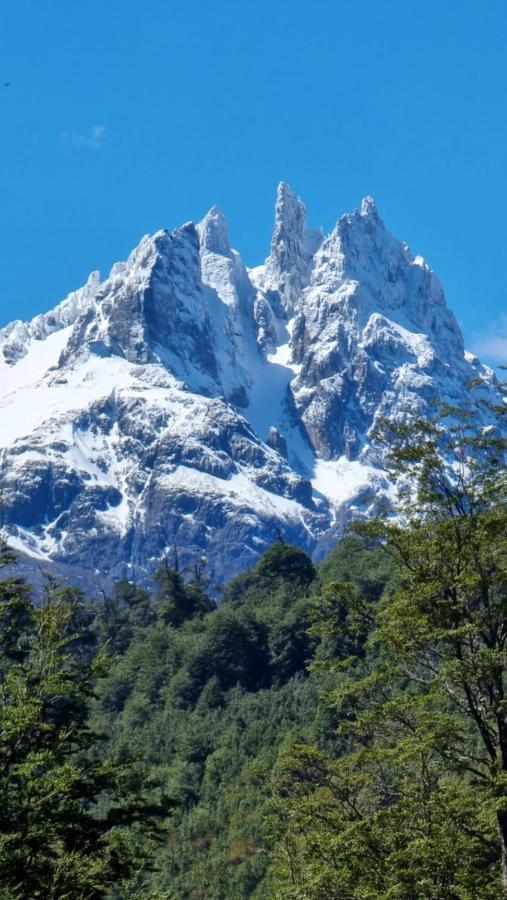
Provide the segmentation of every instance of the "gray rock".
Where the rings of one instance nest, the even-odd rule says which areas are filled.
[[[500,401],[494,373],[464,351],[462,335],[434,272],[388,233],[371,198],[359,210],[341,218],[329,236],[308,229],[303,202],[283,183],[278,190],[271,253],[265,265],[249,271],[229,244],[227,223],[216,206],[201,223],[143,238],[126,263],[116,264],[103,282],[95,272],[84,287],[48,313],[28,323],[14,322],[0,332],[0,420],[2,525],[26,566],[74,574],[88,584],[126,575],[148,581],[163,554],[176,543],[184,562],[206,553],[212,578],[222,580],[251,564],[280,534],[319,557],[334,545],[352,516],[371,516],[390,489],[380,449],[371,443],[371,431],[380,416],[405,417],[408,409],[426,413],[435,399],[466,407],[478,399]]]

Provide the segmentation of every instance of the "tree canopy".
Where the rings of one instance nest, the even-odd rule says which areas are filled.
[[[35,603],[24,580],[10,577],[0,583],[0,898],[147,898],[187,900],[374,900],[491,900],[507,893],[507,484],[504,442],[498,430],[446,409],[434,420],[382,426],[393,476],[400,487],[397,509],[358,525],[317,568],[300,549],[277,541],[252,568],[223,587],[218,601],[212,597],[203,560],[184,570],[164,559],[151,592],[124,579],[90,604],[79,592],[48,579],[41,603]]]
[[[159,793],[153,791],[143,763],[130,760],[117,764],[97,753],[102,738],[89,725],[89,711],[99,680],[107,676],[108,662],[102,652],[95,652],[90,610],[85,608],[80,594],[48,579],[39,604],[32,601],[28,586],[19,578],[0,580],[0,896],[8,900],[85,897],[95,900],[107,896],[110,888],[129,881],[135,875],[141,884],[143,872],[150,868],[145,848],[154,846],[160,836],[159,823],[169,810]],[[0,559],[2,566],[13,561],[5,550]]]
[[[507,705],[505,699],[507,619],[507,482],[504,462],[504,441],[465,418],[443,416],[432,423],[424,421],[390,428],[391,465],[401,487],[397,518],[386,517],[357,528],[367,542],[376,542],[393,561],[395,576],[380,598],[344,580],[327,586],[316,605],[314,630],[326,641],[340,633],[348,652],[342,659],[333,651],[314,663],[324,678],[333,731],[326,745],[313,744],[292,749],[281,763],[275,793],[280,828],[279,897],[332,898],[352,897],[463,898],[492,898],[507,893],[506,851],[507,833]]]

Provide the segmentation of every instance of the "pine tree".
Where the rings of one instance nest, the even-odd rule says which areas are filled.
[[[33,900],[37,898],[80,898],[94,900],[106,897],[110,888],[149,868],[148,848],[161,837],[158,822],[167,805],[157,799],[142,764],[132,762],[114,765],[99,754],[100,736],[88,727],[89,709],[98,680],[108,671],[108,663],[103,653],[91,653],[86,614],[79,594],[48,579],[39,604],[33,603],[28,586],[20,579],[12,578],[0,582],[0,896],[6,900]],[[13,560],[4,550],[0,562],[3,566]]]

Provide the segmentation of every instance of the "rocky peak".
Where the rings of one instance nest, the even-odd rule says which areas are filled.
[[[291,385],[297,409],[313,445],[325,459],[344,455],[352,459],[368,446],[368,434],[379,411],[397,416],[402,402],[422,410],[432,390],[436,399],[451,395],[458,406],[466,402],[463,338],[455,317],[447,305],[441,283],[421,257],[413,257],[407,245],[395,239],[386,228],[372,199],[366,197],[359,210],[343,216],[315,254],[309,285],[300,298],[292,331],[292,355],[302,367]],[[449,373],[461,371],[455,380]]]
[[[282,270],[286,270],[290,265],[297,261],[298,257],[302,251],[307,229],[305,204],[302,200],[287,183],[282,181],[278,186],[275,207],[275,223],[271,246],[272,257],[277,260]]]
[[[74,362],[90,353],[101,356],[118,356],[134,364],[154,363],[163,355],[176,376],[188,370],[190,363],[198,366],[200,361],[207,372],[215,373],[214,358],[204,334],[208,328],[206,309],[204,304],[197,230],[191,222],[170,233],[165,230],[143,237],[124,265],[114,267],[108,280],[101,284],[96,297],[97,304],[77,321],[65,352],[64,363]]]
[[[428,265],[388,232],[371,197],[357,211],[342,217],[328,237],[307,228],[304,204],[284,182],[278,188],[271,253],[265,265],[248,271],[229,244],[225,219],[215,206],[200,223],[144,237],[125,262],[116,264],[104,283],[94,272],[84,287],[31,323],[14,322],[0,333],[0,447],[3,455],[0,476],[4,523],[14,546],[43,559],[113,574],[146,577],[174,541],[188,549],[189,558],[206,552],[214,578],[228,577],[247,565],[279,534],[317,554],[331,546],[349,516],[374,514],[376,499],[390,490],[381,452],[372,448],[371,429],[380,416],[404,417],[407,406],[425,413],[436,398],[465,409],[470,402],[469,382],[483,379],[487,398],[501,402],[492,372],[464,352],[461,332],[446,304],[443,289]]]
[[[311,287],[304,303],[299,305],[310,319],[312,306],[311,297],[323,294],[328,298],[326,306],[335,307],[340,296],[339,309],[360,327],[365,327],[371,315],[394,316],[401,326],[420,333],[430,334],[439,346],[439,354],[443,360],[450,355],[463,353],[463,339],[455,317],[447,305],[442,285],[422,257],[412,255],[407,244],[394,238],[386,227],[372,198],[367,197],[363,201],[360,209],[341,217],[330,235],[326,237],[314,258],[310,281]],[[321,322],[325,316],[325,309],[317,313]]]
[[[377,221],[381,221],[377,206],[374,199],[370,195],[362,199],[360,212],[361,216],[366,217],[370,217]]]
[[[197,231],[199,238],[201,249],[214,253],[224,255],[230,255],[230,249],[227,220],[218,206],[214,205],[207,214],[197,226]]]
[[[270,255],[266,262],[262,280],[265,289],[278,291],[283,309],[288,316],[292,313],[299,294],[308,281],[312,258],[323,237],[322,232],[309,229],[307,225],[305,205],[288,184],[281,182],[278,187],[275,208],[275,222]]]

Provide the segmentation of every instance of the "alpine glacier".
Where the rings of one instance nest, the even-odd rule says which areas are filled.
[[[300,545],[318,557],[332,547],[351,515],[369,515],[391,487],[369,435],[379,416],[401,417],[408,406],[423,413],[434,398],[465,407],[471,402],[470,382],[481,381],[474,393],[500,400],[495,374],[464,349],[462,335],[434,272],[387,231],[371,198],[364,200],[360,210],[341,217],[330,235],[307,228],[304,204],[284,182],[278,188],[271,252],[264,265],[248,270],[229,242],[227,224],[219,208],[213,207],[202,222],[144,237],[125,263],[116,263],[105,281],[94,271],[86,284],[51,311],[27,323],[16,321],[0,331],[0,420],[2,524],[12,546],[32,560],[113,577],[149,578],[161,557],[175,544],[187,562],[205,554],[212,577],[223,580],[249,565],[277,536]]]

